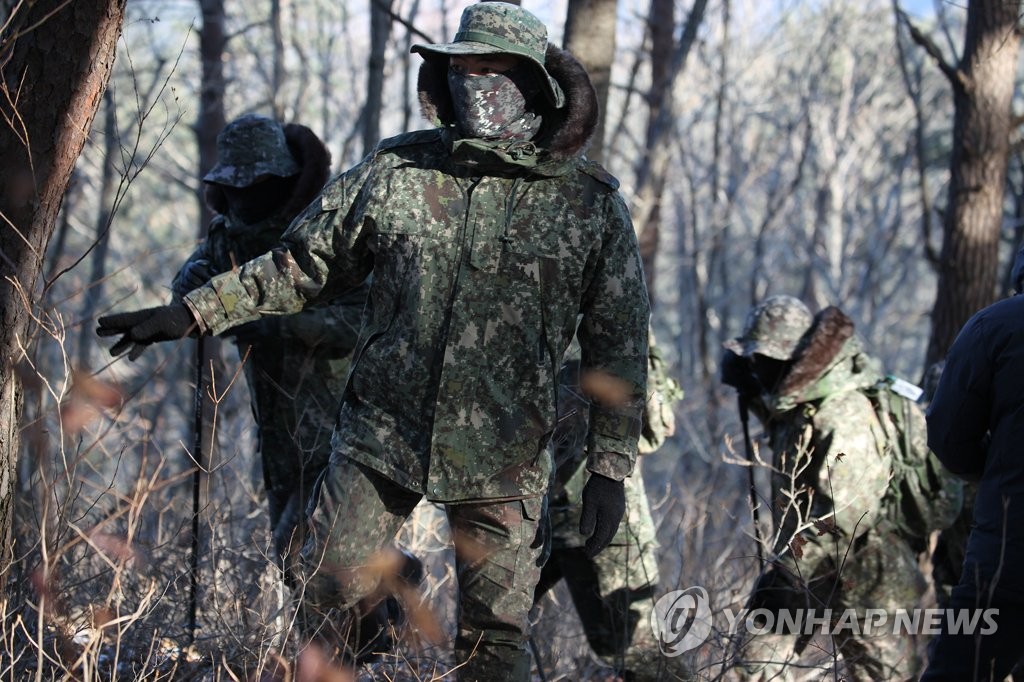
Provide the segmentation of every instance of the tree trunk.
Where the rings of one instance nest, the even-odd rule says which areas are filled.
[[[364,154],[369,154],[380,140],[380,118],[382,110],[385,61],[387,46],[390,38],[391,24],[392,0],[374,0],[371,4],[371,48],[368,63],[367,98],[363,114],[364,127],[363,144]]]
[[[225,126],[223,59],[227,41],[225,30],[224,0],[201,0],[203,23],[200,35],[200,47],[202,66],[200,109],[195,131],[199,152],[199,178],[203,177],[217,162],[216,137]],[[215,469],[217,449],[216,407],[205,389],[212,385],[226,385],[224,364],[221,355],[221,340],[216,337],[205,337],[201,342],[195,341],[197,352],[193,354],[193,376],[196,382],[195,392],[203,391],[196,422],[192,427],[193,455],[201,465],[191,483],[200,490],[199,509],[207,509],[209,505],[211,481],[205,472]],[[205,202],[203,190],[204,184],[200,180],[198,192],[201,220],[198,230],[200,238],[206,237],[213,215]],[[201,533],[195,540],[200,546],[199,556],[208,556],[209,534]]]
[[[687,57],[696,39],[696,32],[703,19],[708,0],[695,0],[683,29],[679,42],[674,44],[672,35],[674,27],[672,0],[652,0],[648,28],[652,37],[651,61],[652,69],[652,84],[648,99],[649,113],[644,149],[636,166],[635,197],[633,210],[634,220],[638,229],[640,253],[644,264],[649,294],[653,305],[655,301],[655,258],[660,242],[660,211],[669,158],[669,149],[674,122],[672,92],[677,79],[683,71]]]
[[[21,360],[21,348],[27,346],[35,333],[29,309],[38,298],[36,287],[47,246],[54,229],[62,197],[108,83],[123,22],[126,0],[98,0],[69,3],[59,0],[40,0],[19,7],[6,23],[0,41],[0,63],[2,67],[0,102],[4,122],[0,129],[0,226],[0,441],[0,532],[4,554],[0,559],[0,572],[9,567],[11,511],[23,401],[22,386],[15,369]]]
[[[586,69],[596,90],[599,107],[597,127],[588,152],[588,158],[603,163],[606,113],[609,95],[611,68],[615,58],[617,0],[569,0],[565,30],[564,47],[575,56]]]
[[[1018,20],[1021,7],[1019,0],[972,0],[969,4],[963,56],[955,71],[948,70],[953,88],[955,110],[948,201],[943,226],[943,242],[938,265],[938,288],[932,319],[932,329],[926,356],[926,367],[943,358],[960,329],[970,316],[995,300],[998,281],[998,252],[1012,123],[1011,107],[1019,49]]]
[[[217,160],[216,139],[217,135],[225,125],[223,59],[226,46],[224,0],[199,0],[203,21],[200,36],[200,54],[202,66],[199,111],[195,127],[199,152],[199,168],[200,178],[213,167]],[[213,215],[203,200],[203,183],[199,183],[198,196],[200,211],[200,219],[197,232],[198,239],[204,238]]]
[[[282,21],[282,9],[280,0],[272,0],[270,18],[273,48],[272,55],[272,72],[271,77],[272,81],[271,104],[273,117],[283,122],[285,116],[282,92],[285,78],[285,51]]]
[[[90,321],[94,316],[99,303],[103,298],[107,256],[109,249],[110,226],[118,190],[116,163],[119,157],[120,146],[116,118],[116,105],[112,85],[104,94],[104,152],[99,201],[100,205],[96,225],[96,241],[90,257],[91,263],[90,274],[85,293],[81,319]],[[85,323],[79,331],[77,355],[77,363],[80,370],[87,371],[90,366],[90,350],[95,347],[94,331],[91,325]]]

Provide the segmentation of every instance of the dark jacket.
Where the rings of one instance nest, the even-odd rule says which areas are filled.
[[[1024,560],[1024,393],[1021,383],[1024,372],[1024,296],[1016,296],[998,302],[975,314],[964,326],[951,348],[934,398],[928,410],[929,445],[948,469],[966,479],[979,481],[974,511],[974,523],[968,543],[964,579],[974,581],[976,569],[984,579],[990,579],[1001,569],[1000,587],[1024,599],[1024,582],[1020,578],[1019,568]]]
[[[312,480],[327,463],[331,450],[330,440],[338,410],[338,400],[346,379],[365,304],[366,288],[361,287],[292,315],[276,317],[273,325],[256,324],[237,345],[250,391],[253,414],[258,427],[259,443],[272,527],[276,526],[292,496],[311,487]],[[318,195],[329,175],[330,153],[316,135],[303,125],[291,124],[284,127],[286,142],[302,168],[290,196],[273,215],[255,224],[241,222],[229,214],[222,188],[215,184],[206,185],[205,201],[217,214],[210,226],[207,237],[188,258],[171,283],[175,300],[180,300],[196,285],[188,274],[191,264],[207,263],[202,269],[213,274],[226,272],[275,246],[294,217]]]
[[[552,47],[545,65],[566,92],[566,111],[544,113],[544,127],[536,141],[492,144],[458,138],[444,111],[448,99],[441,73],[427,60],[420,79],[426,115],[445,126],[388,139],[361,163],[328,184],[320,198],[290,227],[280,246],[188,295],[185,300],[203,329],[215,333],[263,315],[293,312],[373,276],[365,318],[342,403],[334,450],[437,502],[541,496],[547,490],[552,464],[547,444],[556,422],[557,369],[574,334],[581,340],[583,368],[617,377],[625,388],[626,400],[593,407],[588,440],[589,470],[620,480],[633,470],[645,394],[649,308],[635,233],[616,180],[582,156],[596,121],[596,97],[584,70],[570,55]]]

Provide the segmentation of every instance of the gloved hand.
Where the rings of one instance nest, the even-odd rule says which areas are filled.
[[[172,282],[172,290],[176,296],[180,298],[192,291],[202,286],[219,273],[215,269],[209,260],[200,258],[186,263]]]
[[[720,363],[720,377],[722,382],[737,389],[739,394],[748,397],[756,397],[763,391],[757,376],[754,374],[752,364],[746,359],[729,350],[725,350],[722,355]]]
[[[270,316],[239,325],[224,332],[220,336],[232,338],[240,345],[251,345],[272,338],[278,338],[282,336],[280,316]]]
[[[602,551],[612,540],[617,530],[625,511],[625,493],[623,481],[617,481],[592,472],[582,491],[582,509],[580,525],[580,533],[588,538],[585,544],[585,553],[592,558]]]
[[[136,360],[150,343],[183,338],[195,328],[195,321],[190,311],[184,304],[175,303],[169,305],[150,308],[132,312],[115,314],[99,318],[96,332],[100,337],[121,336],[110,350],[111,356],[118,356],[128,351],[130,360]]]

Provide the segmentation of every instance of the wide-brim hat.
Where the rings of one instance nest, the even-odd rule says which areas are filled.
[[[283,128],[279,122],[270,118],[249,113],[236,119],[227,125],[217,136],[218,162],[204,177],[202,181],[237,188],[248,187],[268,177],[289,177],[298,173],[301,169],[288,147]]]
[[[459,28],[452,43],[413,45],[410,51],[428,57],[448,57],[455,55],[509,54],[524,58],[539,71],[542,88],[551,104],[556,108],[560,108],[566,103],[562,89],[545,68],[545,57],[547,46],[547,29],[538,18],[521,7],[507,2],[485,1],[468,6],[462,14]]]
[[[804,303],[795,297],[783,295],[777,295],[768,298],[753,308],[747,316],[741,336],[726,341],[722,344],[724,348],[743,357],[750,358],[755,354],[782,361],[791,360],[804,335],[813,324],[813,315]]]

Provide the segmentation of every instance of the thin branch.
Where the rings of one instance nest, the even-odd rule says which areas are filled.
[[[965,74],[947,61],[936,44],[916,26],[912,22],[907,14],[897,6],[896,11],[898,21],[905,25],[912,39],[925,50],[928,55],[935,61],[941,71],[950,81],[954,88],[966,88],[969,83]]]
[[[372,0],[372,4],[378,9],[388,15],[393,21],[397,22],[404,27],[411,33],[419,37],[429,43],[437,43],[434,39],[418,29],[410,22],[397,14],[381,0]]]

